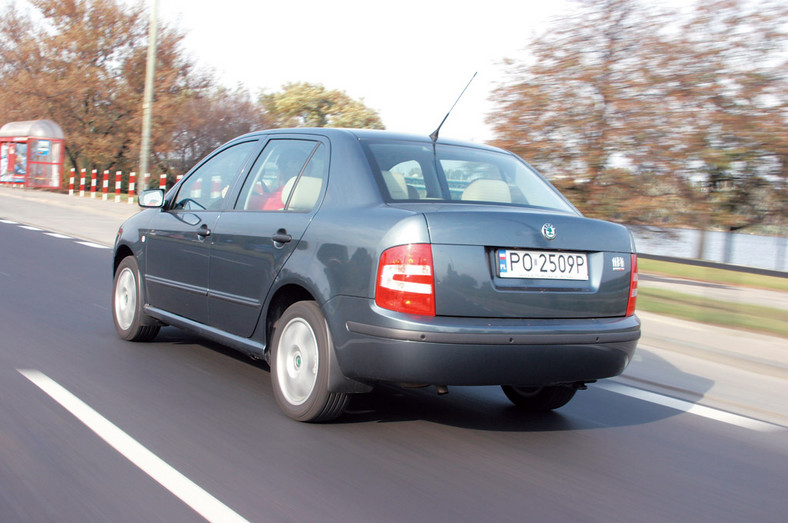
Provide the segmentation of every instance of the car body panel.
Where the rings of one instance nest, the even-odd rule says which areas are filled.
[[[540,385],[591,381],[620,374],[630,361],[640,336],[640,323],[637,317],[563,320],[549,319],[511,319],[427,317],[397,313],[377,307],[371,300],[338,296],[325,306],[334,337],[337,359],[344,374],[350,378],[413,383],[437,383],[445,385],[486,385],[497,384]]]
[[[211,230],[219,216],[217,211],[196,212],[174,212],[158,213],[148,232],[145,253],[145,270],[149,303],[154,306],[195,321],[205,323],[209,322],[207,299],[209,284],[209,268],[211,240],[202,235],[204,231]]]
[[[241,212],[232,211],[224,213],[213,231],[209,272],[210,290],[207,297],[211,325],[238,336],[249,337],[253,333],[262,309],[262,304],[277,275],[297,246],[311,219],[311,215],[299,213]],[[278,234],[291,236],[291,241],[278,242],[273,238]]]

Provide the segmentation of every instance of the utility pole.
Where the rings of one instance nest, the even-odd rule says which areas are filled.
[[[157,28],[158,0],[152,0],[152,7],[149,26],[149,42],[147,54],[146,73],[144,90],[143,109],[143,115],[140,157],[140,175],[146,184],[149,172],[150,144],[152,117],[155,70],[157,47]]]

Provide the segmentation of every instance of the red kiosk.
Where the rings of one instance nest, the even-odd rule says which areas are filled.
[[[61,127],[51,120],[33,120],[7,123],[0,128],[0,183],[35,187],[60,189],[62,181],[62,173],[64,158],[64,136]]]

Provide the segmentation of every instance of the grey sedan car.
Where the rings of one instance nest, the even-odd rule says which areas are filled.
[[[640,335],[640,323],[634,312],[637,290],[637,263],[632,236],[623,226],[585,218],[549,182],[516,155],[493,147],[378,131],[330,129],[283,129],[246,134],[222,146],[198,164],[170,191],[146,191],[140,195],[140,205],[147,208],[124,223],[117,235],[114,252],[113,314],[117,332],[126,340],[151,341],[164,324],[186,329],[269,363],[275,399],[286,415],[301,421],[330,421],[343,413],[351,394],[369,392],[376,382],[435,386],[440,393],[452,385],[500,385],[511,402],[528,412],[560,408],[588,383],[620,374],[629,363]]]

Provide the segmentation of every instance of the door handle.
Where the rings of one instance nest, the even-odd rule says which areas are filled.
[[[292,236],[287,233],[285,229],[279,229],[272,237],[272,239],[275,243],[282,244],[288,243],[292,240]]]
[[[197,231],[196,233],[198,237],[203,238],[207,237],[211,235],[211,231],[206,224],[203,224]]]

